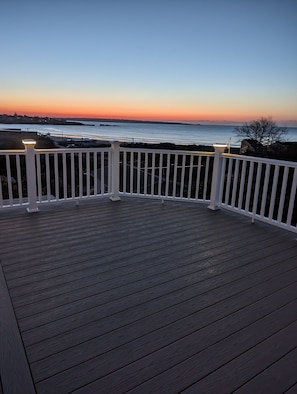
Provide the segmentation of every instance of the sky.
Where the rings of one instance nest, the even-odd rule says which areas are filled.
[[[0,113],[63,117],[89,117],[182,121],[249,121],[266,115],[278,122],[297,121],[297,0],[49,0],[0,0],[0,49],[1,53],[0,72]]]

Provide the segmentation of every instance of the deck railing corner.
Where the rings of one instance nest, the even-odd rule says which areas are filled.
[[[211,189],[210,204],[208,205],[208,209],[213,210],[218,210],[220,206],[220,193],[222,173],[222,155],[227,145],[223,144],[214,144],[215,153],[214,156],[213,172],[212,177]]]
[[[27,139],[22,141],[25,147],[26,157],[26,165],[27,185],[28,201],[28,205],[27,209],[28,213],[38,212],[39,210],[37,204],[37,191],[36,178],[35,155],[35,149],[36,141],[31,139]]]
[[[119,176],[119,172],[120,152],[120,144],[118,141],[114,141],[111,145],[112,149],[112,157],[111,161],[112,165],[111,174],[111,193],[110,200],[113,201],[120,201],[119,190],[120,181]]]

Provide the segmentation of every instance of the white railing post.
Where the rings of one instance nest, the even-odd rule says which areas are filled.
[[[27,187],[28,201],[29,205],[27,211],[28,213],[37,212],[39,211],[37,204],[36,182],[36,178],[35,155],[35,149],[34,149],[36,142],[35,140],[28,140],[30,139],[22,141],[25,146],[26,154],[26,165]]]
[[[120,144],[118,141],[114,141],[111,145],[112,149],[112,167],[111,178],[112,176],[111,183],[111,193],[110,200],[112,201],[116,201],[120,200],[119,193],[119,171],[120,153],[119,155],[120,149]]]
[[[220,144],[214,144],[215,154],[214,153],[213,173],[212,177],[211,190],[210,203],[208,207],[208,209],[214,210],[218,210],[220,202],[219,203],[220,188],[222,172],[222,154],[224,151],[226,147],[226,145]]]

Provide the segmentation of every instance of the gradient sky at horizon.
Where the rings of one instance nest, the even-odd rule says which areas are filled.
[[[297,0],[96,0],[53,0],[49,1],[25,0],[1,0],[0,40],[1,44],[0,83],[0,113],[79,117],[111,117],[139,119],[174,120],[247,121],[263,116],[270,116],[277,121],[297,120]]]

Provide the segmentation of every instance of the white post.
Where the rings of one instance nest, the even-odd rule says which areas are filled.
[[[27,188],[29,207],[28,205],[27,211],[28,213],[37,212],[39,211],[37,204],[36,182],[36,178],[35,155],[35,151],[34,147],[37,141],[30,139],[22,141],[25,146],[26,154],[26,166],[27,184]]]
[[[118,201],[120,200],[119,193],[119,161],[120,157],[119,150],[120,144],[118,141],[114,141],[111,146],[112,146],[113,151],[112,152],[112,170],[111,177],[112,175],[111,184],[112,187],[110,200],[113,201]]]
[[[211,187],[211,191],[210,204],[207,208],[213,210],[218,210],[220,202],[219,203],[220,187],[222,172],[222,154],[224,151],[226,147],[226,145],[220,144],[214,144],[215,152],[214,156],[213,171]]]

